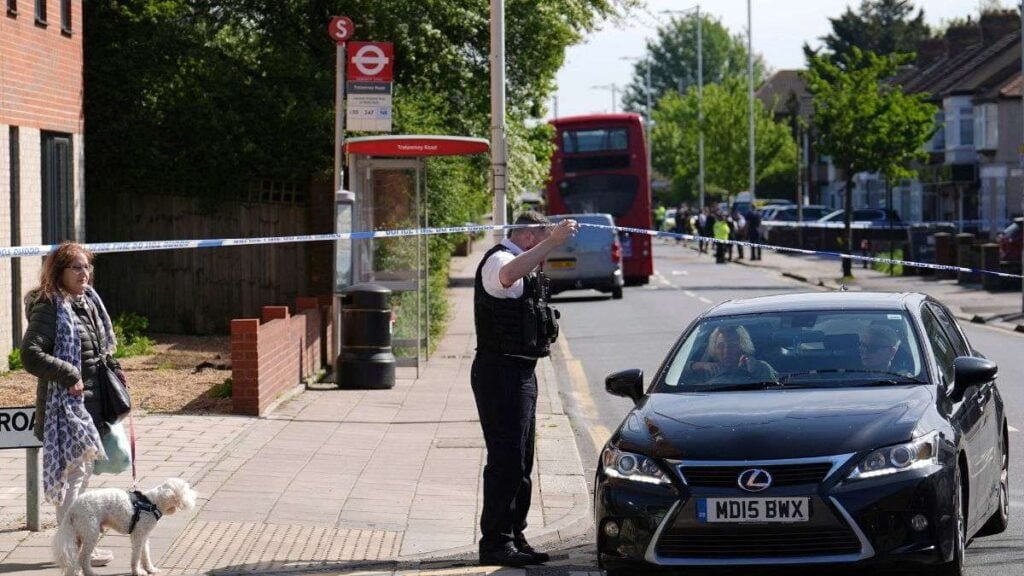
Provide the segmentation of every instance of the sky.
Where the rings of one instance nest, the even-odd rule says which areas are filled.
[[[619,88],[616,110],[621,111],[621,90],[630,82],[634,63],[621,58],[643,56],[647,38],[655,38],[658,19],[669,20],[665,10],[680,10],[697,6],[693,0],[646,0],[646,9],[635,10],[629,18],[615,22],[606,22],[582,42],[567,51],[565,63],[557,76],[557,115],[562,116],[612,111],[612,92],[610,88],[594,88],[594,86],[616,84]],[[832,32],[829,17],[839,17],[849,4],[857,11],[861,0],[750,0],[753,51],[762,55],[771,70],[804,68],[802,45],[806,42],[815,48],[821,44],[819,38]],[[977,17],[979,0],[916,0],[913,5],[924,10],[926,21],[932,28],[956,18]],[[747,28],[747,0],[714,0],[700,7],[702,11],[719,19],[732,34],[745,33]],[[1005,7],[1016,5],[1010,0],[1000,2]],[[549,105],[549,118],[554,114],[552,101]]]

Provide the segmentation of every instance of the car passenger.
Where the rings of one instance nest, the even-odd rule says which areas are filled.
[[[755,348],[747,330],[741,326],[723,326],[714,329],[711,334],[702,361],[691,362],[691,370],[705,374],[709,379],[722,374],[737,373],[748,375],[756,381],[778,381],[778,375],[772,366],[766,362],[754,358]]]
[[[871,324],[860,337],[859,352],[863,369],[886,372],[892,370],[892,364],[901,343],[899,336],[892,328],[878,324]]]

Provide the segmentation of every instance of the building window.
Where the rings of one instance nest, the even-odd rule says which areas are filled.
[[[35,0],[35,20],[37,24],[46,25],[47,23],[47,0]]]
[[[65,240],[75,240],[74,222],[72,144],[70,135],[64,134],[44,132],[42,136],[42,220],[43,224],[42,239],[44,244],[57,244]]]
[[[973,146],[975,141],[974,134],[974,130],[973,107],[960,107],[960,114],[959,124],[960,134],[960,138],[959,145],[964,147],[969,146]]]
[[[946,139],[945,114],[940,111],[935,114],[934,118],[936,129],[936,131],[932,138],[931,145],[931,150],[937,152],[941,152],[945,150],[946,146]]]
[[[975,147],[979,150],[994,150],[998,148],[998,104],[983,104],[975,107],[974,114],[974,129]]]
[[[10,246],[21,246],[20,223],[20,153],[19,128],[12,125],[9,129],[9,146],[10,222]],[[12,341],[14,346],[19,346],[23,329],[22,325],[21,258],[10,258]]]
[[[72,23],[71,0],[61,0],[61,29],[64,34],[72,34]]]
[[[17,15],[18,11],[17,10],[17,0],[6,0],[6,8],[7,14],[12,16]]]

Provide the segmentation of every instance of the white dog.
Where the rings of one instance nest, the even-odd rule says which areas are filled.
[[[54,538],[53,551],[58,567],[62,569],[65,576],[75,576],[80,568],[85,576],[95,576],[90,564],[91,555],[104,529],[111,528],[122,534],[130,534],[132,549],[131,568],[133,576],[143,576],[156,573],[160,570],[152,564],[148,542],[149,535],[162,515],[190,509],[194,506],[197,495],[183,479],[173,478],[146,492],[132,492],[120,489],[108,488],[88,491],[78,497],[67,513]]]

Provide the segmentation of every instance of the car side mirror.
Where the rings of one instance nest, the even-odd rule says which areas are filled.
[[[606,377],[605,382],[606,390],[613,395],[631,398],[635,404],[639,402],[643,395],[643,382],[644,374],[642,369],[631,369],[614,373]]]
[[[965,356],[961,356],[954,359],[954,396],[958,399],[962,397],[965,390],[971,386],[985,383],[994,379],[998,372],[998,366],[990,360],[984,358]]]

